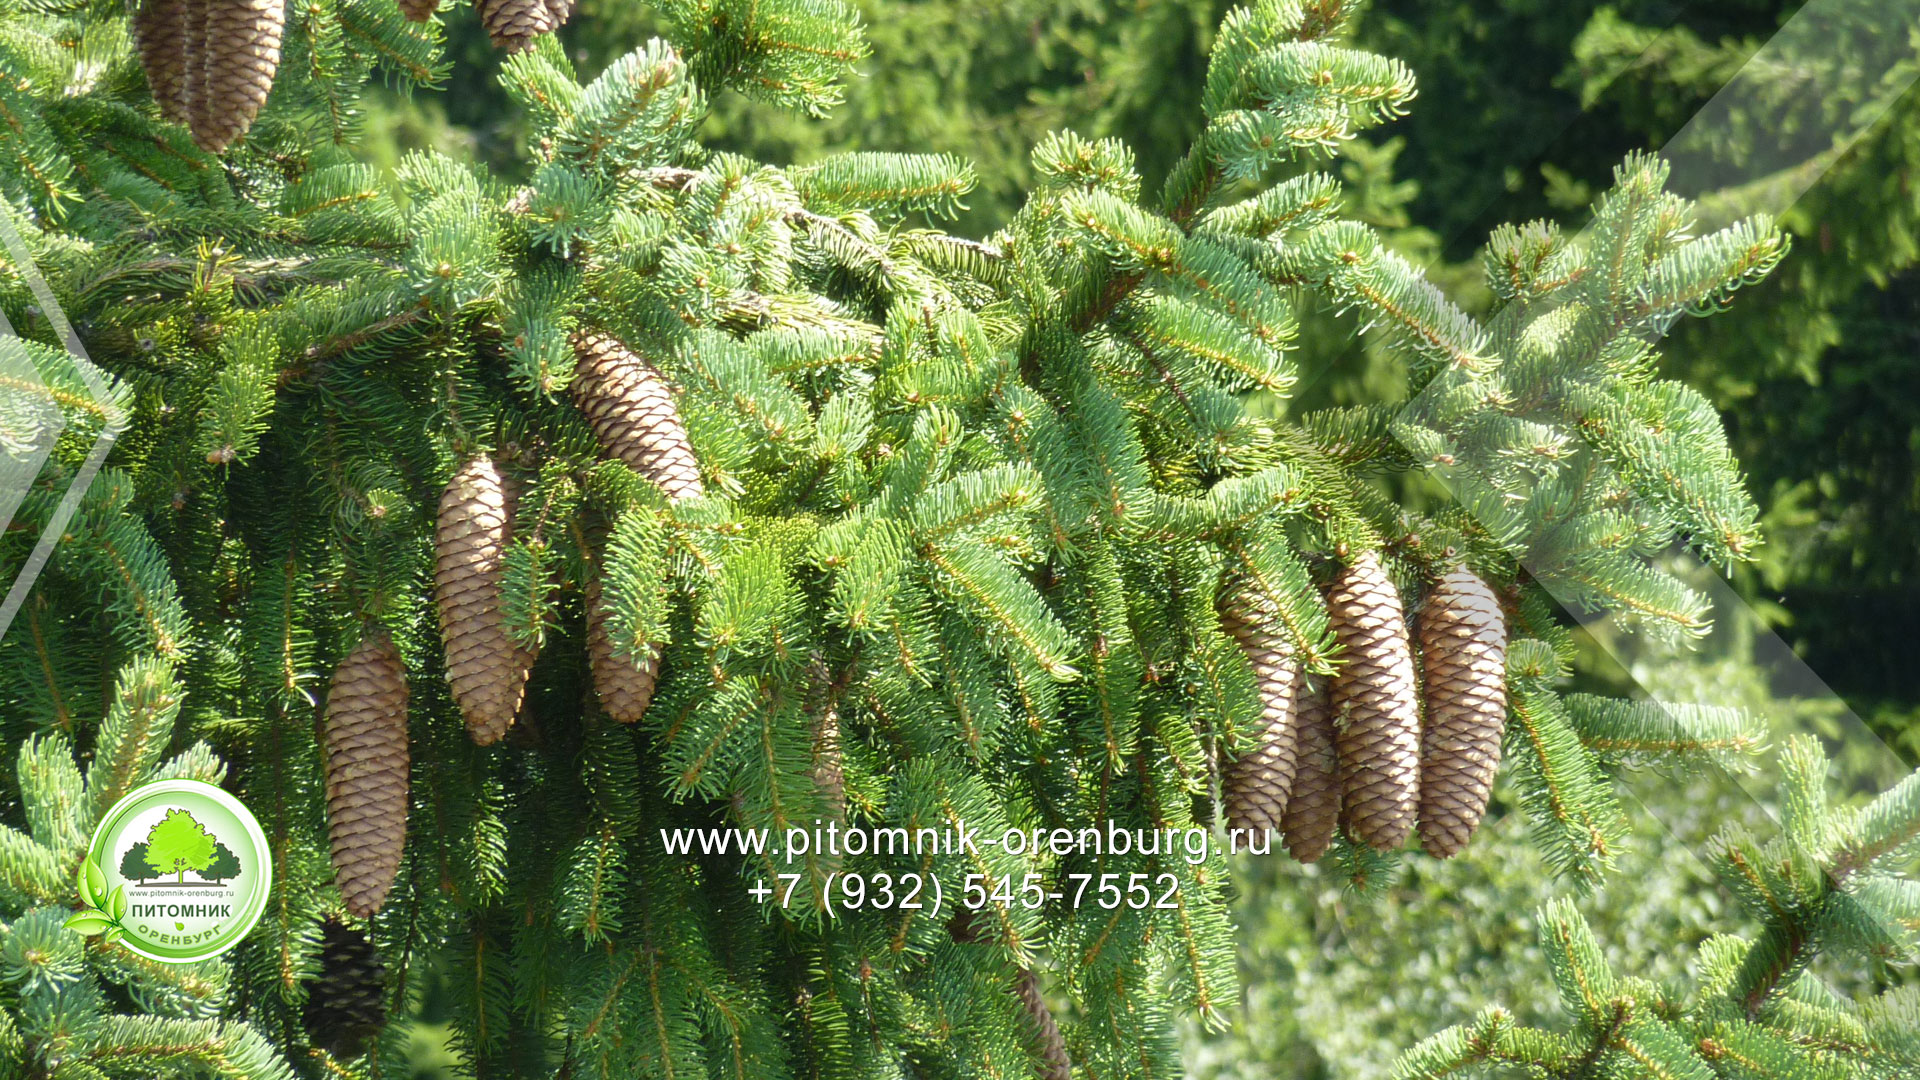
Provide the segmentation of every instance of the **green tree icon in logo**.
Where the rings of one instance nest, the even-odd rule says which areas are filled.
[[[155,874],[148,860],[148,845],[140,841],[128,848],[121,860],[118,870],[123,878],[138,880],[142,885]]]
[[[178,883],[183,883],[186,870],[199,872],[208,869],[214,860],[217,841],[187,810],[177,808],[169,811],[163,819],[155,824],[146,839],[148,864],[157,874],[176,873]]]
[[[212,881],[221,882],[239,875],[242,869],[238,857],[223,843],[216,842],[215,852],[209,866],[199,871],[201,877]]]

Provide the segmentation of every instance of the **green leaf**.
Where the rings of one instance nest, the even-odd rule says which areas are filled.
[[[103,907],[103,898],[106,894],[106,881],[103,870],[89,857],[84,861],[79,874],[79,890],[82,900],[91,908]]]
[[[125,886],[121,885],[114,888],[108,899],[105,909],[114,920],[118,921],[126,915],[128,904],[125,893]]]
[[[64,928],[75,931],[86,936],[95,936],[103,933],[111,927],[113,921],[103,912],[89,908],[67,918],[63,924]]]

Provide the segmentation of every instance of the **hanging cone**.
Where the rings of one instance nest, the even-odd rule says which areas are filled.
[[[403,15],[407,20],[415,22],[426,22],[437,12],[439,5],[439,0],[398,0],[398,6]]]
[[[210,153],[219,153],[248,130],[268,97],[279,61],[284,21],[284,0],[198,0],[205,9],[204,47],[200,57],[200,93],[189,93],[189,119],[195,142]]]
[[[585,586],[588,618],[588,649],[593,685],[599,700],[610,718],[622,724],[637,723],[644,715],[656,691],[662,652],[657,645],[649,645],[647,656],[637,661],[632,656],[616,654],[611,638],[606,629],[608,612],[602,602],[600,582],[594,578]]]
[[[1260,836],[1268,829],[1281,829],[1282,816],[1296,778],[1295,698],[1300,671],[1284,641],[1273,629],[1274,620],[1243,592],[1221,607],[1222,627],[1238,642],[1252,666],[1263,706],[1262,729],[1258,744],[1229,763],[1224,771],[1222,789],[1229,828]]]
[[[348,1060],[360,1057],[386,1024],[386,970],[365,934],[342,922],[330,920],[323,925],[319,975],[311,985],[304,1013],[305,1026],[312,1042],[337,1059]]]
[[[546,0],[479,0],[477,6],[484,26],[493,45],[511,54],[531,48],[536,38],[555,29],[558,24]]]
[[[1425,679],[1426,725],[1422,750],[1419,829],[1423,847],[1436,857],[1448,858],[1465,847],[1483,817],[1500,757],[1506,712],[1505,675],[1507,628],[1497,597],[1485,582],[1467,570],[1455,569],[1440,580],[1429,593],[1420,618],[1419,632]]]
[[[131,28],[137,45],[140,62],[163,118],[173,123],[186,124],[188,120],[187,48],[188,38],[188,8],[201,0],[145,0],[132,17]]]
[[[1420,720],[1411,650],[1400,597],[1373,552],[1361,556],[1337,579],[1328,597],[1329,621],[1345,659],[1333,683],[1331,699],[1336,719],[1336,741],[1348,833],[1354,840],[1385,851],[1400,848],[1414,829],[1419,797]]]
[[[574,400],[606,451],[658,485],[671,501],[703,493],[698,466],[665,380],[654,367],[614,339],[603,335],[578,334],[574,339],[578,365],[573,385]]]
[[[1063,1037],[1042,996],[1037,978],[1031,970],[1023,967],[1019,969],[1013,991],[1020,1001],[1032,1025],[1033,1047],[1043,1064],[1039,1074],[1041,1080],[1072,1080],[1072,1068]]]
[[[458,469],[445,489],[439,505],[436,532],[435,593],[446,656],[447,678],[475,743],[486,746],[500,739],[518,715],[534,656],[510,637],[501,605],[503,559],[511,528],[509,494],[494,461],[480,454]]]
[[[329,833],[336,879],[349,913],[366,918],[379,911],[395,879],[404,845],[408,808],[409,754],[407,724],[408,689],[401,659],[385,630],[371,629],[335,669],[327,702],[324,732]]]
[[[210,0],[181,0],[183,17],[180,87],[178,91],[184,122],[197,141],[202,112],[210,108],[206,82],[207,27]]]
[[[1316,679],[1304,679],[1296,698],[1297,770],[1281,824],[1289,853],[1301,863],[1315,862],[1326,852],[1339,826],[1341,795],[1333,718],[1325,684]]]

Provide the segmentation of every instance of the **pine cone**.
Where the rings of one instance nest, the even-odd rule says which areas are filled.
[[[279,63],[284,20],[284,0],[197,0],[206,10],[203,48],[200,57],[199,93],[189,92],[189,119],[195,142],[210,153],[219,153],[248,130],[267,98]]]
[[[493,45],[512,54],[532,48],[537,36],[553,31],[558,25],[546,0],[479,0],[478,7],[482,21]]]
[[[1230,763],[1224,771],[1222,787],[1229,827],[1257,835],[1278,828],[1296,778],[1295,698],[1300,671],[1283,639],[1273,629],[1274,619],[1244,593],[1231,599],[1221,610],[1222,627],[1239,643],[1254,671],[1263,706],[1262,731],[1259,744]]]
[[[319,976],[312,984],[304,1012],[305,1025],[313,1043],[338,1059],[347,1060],[360,1057],[386,1024],[386,969],[365,934],[342,922],[330,920],[323,925]]]
[[[666,383],[656,369],[610,336],[581,334],[573,339],[579,363],[573,385],[574,400],[606,451],[661,487],[670,500],[701,494],[703,487],[696,461]]]
[[[502,737],[518,714],[534,656],[510,636],[501,605],[503,560],[511,528],[509,494],[494,461],[480,454],[457,470],[443,493],[439,506],[436,533],[435,592],[446,655],[447,678],[475,743],[487,746]]]
[[[1355,840],[1386,851],[1401,847],[1414,828],[1419,796],[1420,717],[1411,649],[1400,598],[1374,553],[1363,554],[1337,579],[1328,597],[1329,622],[1346,657],[1331,690],[1336,719],[1336,740],[1348,834]]]
[[[132,17],[131,28],[137,44],[140,61],[163,118],[173,123],[186,124],[188,120],[188,8],[202,5],[200,0],[145,0]]]
[[[588,582],[586,589],[588,620],[588,649],[594,689],[609,717],[623,724],[637,723],[644,715],[656,691],[662,652],[657,645],[648,645],[648,656],[637,662],[630,655],[616,655],[611,638],[605,627],[608,611],[602,603],[600,582],[596,579]]]
[[[325,725],[327,803],[332,860],[348,912],[366,918],[380,909],[395,878],[404,846],[408,808],[409,749],[407,723],[408,688],[401,659],[385,630],[370,630],[335,669],[328,698]]]
[[[1297,771],[1281,824],[1289,852],[1301,863],[1316,862],[1329,847],[1339,826],[1341,794],[1333,717],[1324,682],[1311,678],[1300,685],[1296,699]]]
[[[398,0],[398,5],[403,15],[407,20],[415,22],[426,22],[437,12],[439,5],[439,0]]]
[[[1032,1025],[1033,1044],[1042,1061],[1041,1080],[1072,1080],[1072,1068],[1063,1037],[1042,996],[1037,977],[1031,970],[1023,967],[1019,969],[1013,991],[1020,1001]]]
[[[1448,858],[1465,847],[1483,817],[1500,757],[1506,712],[1505,674],[1507,627],[1497,598],[1486,583],[1467,570],[1457,569],[1443,577],[1430,591],[1421,615],[1419,632],[1425,677],[1426,726],[1422,750],[1419,831],[1424,848],[1436,857]]]

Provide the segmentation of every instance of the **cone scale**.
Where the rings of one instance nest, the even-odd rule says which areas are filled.
[[[386,969],[365,933],[341,921],[328,920],[322,928],[319,977],[313,982],[304,1011],[305,1026],[312,1041],[338,1059],[347,1060],[360,1057],[386,1024]]]
[[[1326,853],[1340,825],[1341,791],[1332,714],[1326,685],[1318,680],[1309,680],[1301,686],[1296,698],[1297,764],[1293,787],[1282,818],[1283,837],[1291,856],[1304,863],[1315,862]]]
[[[1356,841],[1385,851],[1400,848],[1414,831],[1419,799],[1420,718],[1411,646],[1400,597],[1375,554],[1369,552],[1356,558],[1334,583],[1328,595],[1329,622],[1344,657],[1331,688],[1347,833]]]
[[[603,335],[577,334],[574,343],[578,362],[573,387],[574,400],[606,452],[659,486],[671,501],[703,493],[703,487],[697,463],[668,387],[658,370],[615,339]]]
[[[1037,977],[1032,970],[1022,967],[1018,972],[1013,992],[1020,1001],[1030,1023],[1033,1048],[1040,1060],[1039,1077],[1043,1080],[1072,1080],[1072,1067],[1061,1032],[1043,998]]]
[[[1296,778],[1296,695],[1301,673],[1283,639],[1273,628],[1273,618],[1243,592],[1222,605],[1221,626],[1241,647],[1253,670],[1263,707],[1258,742],[1227,765],[1222,778],[1222,793],[1229,827],[1257,835],[1281,828],[1283,814]]]
[[[540,35],[552,32],[565,19],[557,20],[547,0],[479,0],[477,7],[483,24],[493,45],[511,54],[531,49]]]
[[[285,15],[284,0],[191,0],[204,9],[204,36],[198,58],[197,94],[190,91],[188,115],[195,142],[210,153],[218,153],[248,131],[269,95],[280,60]]]
[[[1485,582],[1467,570],[1455,570],[1441,579],[1429,593],[1420,616],[1419,634],[1425,679],[1426,729],[1423,735],[1419,832],[1424,849],[1437,857],[1450,857],[1465,847],[1484,815],[1500,757],[1506,710],[1505,676],[1507,628],[1497,597]]]
[[[503,561],[512,526],[509,493],[496,464],[485,455],[477,455],[457,470],[443,492],[437,516],[435,555],[435,592],[450,687],[474,741],[482,746],[498,741],[515,721],[523,698],[534,654],[517,644],[510,634],[502,607]]]
[[[371,630],[336,667],[331,681],[324,726],[326,781],[330,846],[337,884],[350,914],[369,917],[382,907],[396,876],[404,846],[408,810],[409,754],[407,723],[408,688],[401,659],[385,630]]]
[[[617,652],[606,628],[608,612],[603,602],[599,579],[588,581],[586,592],[589,661],[594,688],[603,708],[611,719],[624,724],[632,724],[642,720],[657,688],[662,653],[657,645],[648,645],[646,656],[639,658]]]
[[[151,90],[164,118],[173,123],[184,124],[188,123],[188,8],[199,0],[145,0],[132,16],[131,25],[141,63]]]

